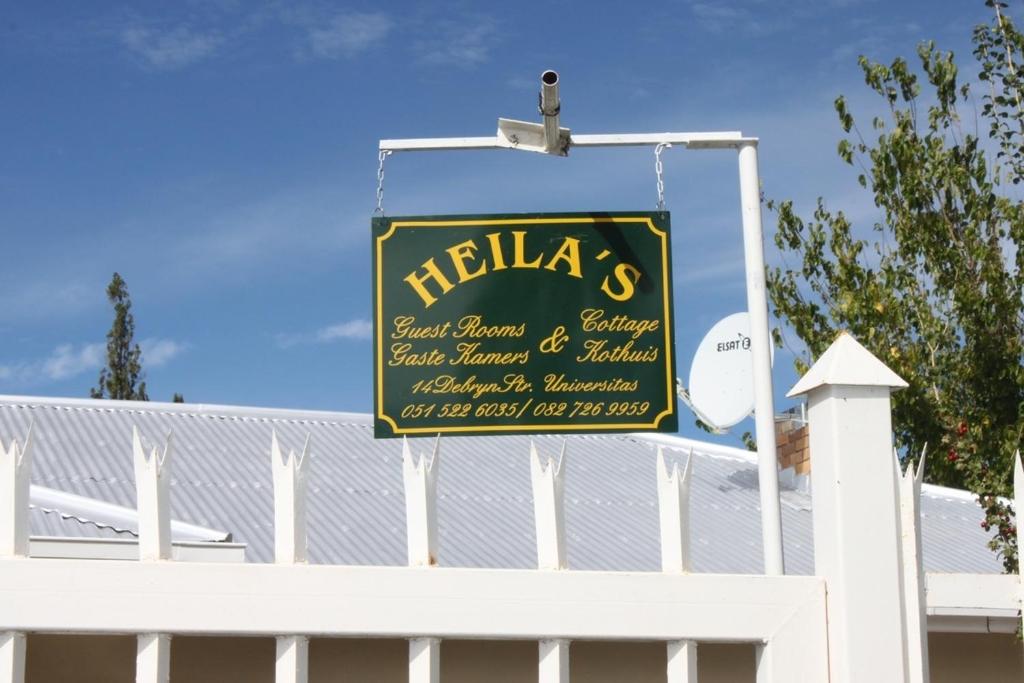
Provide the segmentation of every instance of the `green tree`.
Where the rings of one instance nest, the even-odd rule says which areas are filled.
[[[769,271],[768,288],[775,313],[807,347],[795,362],[801,375],[844,328],[911,384],[893,396],[893,425],[897,446],[914,460],[928,444],[927,478],[932,482],[968,488],[977,495],[987,517],[981,526],[994,533],[990,546],[1001,555],[1007,571],[1017,571],[1015,517],[999,497],[1012,495],[1013,454],[1019,449],[1024,428],[1024,304],[1024,210],[1017,185],[1024,178],[1022,85],[1016,65],[1024,62],[1024,41],[998,2],[989,2],[993,20],[973,30],[974,55],[987,88],[979,110],[968,85],[960,83],[953,53],[937,51],[931,42],[918,46],[921,79],[903,58],[886,65],[859,58],[867,86],[883,100],[888,113],[871,121],[869,132],[858,126],[843,96],[834,102],[844,136],[838,144],[839,156],[858,171],[857,182],[871,193],[880,215],[872,231],[856,232],[844,214],[828,208],[820,197],[812,216],[800,218],[789,201],[767,201],[779,220],[775,240],[784,264]]]
[[[146,391],[146,386],[141,365],[141,349],[133,340],[135,328],[134,318],[131,312],[131,301],[125,281],[115,272],[107,289],[107,297],[114,310],[114,320],[107,336],[107,365],[101,369],[97,387],[90,390],[90,398],[102,398],[145,401],[149,400]]]

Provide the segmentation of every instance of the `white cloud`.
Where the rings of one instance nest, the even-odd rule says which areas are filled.
[[[139,343],[142,353],[142,362],[143,368],[153,368],[165,365],[183,352],[189,348],[187,344],[168,339],[148,338]]]
[[[105,361],[106,351],[106,342],[78,345],[67,343],[58,345],[51,354],[44,358],[4,365],[0,365],[0,379],[21,385],[35,385],[68,379],[85,373],[98,371]],[[143,369],[159,367],[165,364],[188,348],[187,344],[166,339],[150,338],[141,342]]]
[[[63,344],[57,347],[49,357],[36,364],[28,366],[34,374],[38,373],[47,379],[55,381],[64,379],[78,375],[86,371],[98,368],[103,362],[106,346],[102,343],[84,345],[76,349],[73,344]]]
[[[370,48],[375,43],[385,38],[392,28],[393,21],[384,13],[342,13],[321,24],[307,26],[307,31],[310,49],[315,56],[322,58],[352,57]]]
[[[362,340],[369,339],[372,334],[372,323],[364,319],[354,319],[324,327],[312,333],[301,334],[281,333],[275,336],[275,341],[280,348],[288,348],[303,344],[319,344],[330,343],[342,340]]]
[[[475,67],[490,60],[490,50],[498,39],[496,22],[489,17],[481,17],[471,21],[458,22],[445,20],[424,28],[423,33],[432,37],[419,39],[414,45],[414,51],[420,64],[432,66],[453,66],[467,68]]]
[[[329,326],[318,331],[316,337],[319,342],[328,342],[343,339],[369,339],[372,333],[372,325],[369,320],[360,319],[357,319]]]
[[[217,33],[201,33],[182,26],[166,31],[161,31],[140,27],[130,27],[123,30],[120,36],[123,45],[154,68],[168,70],[180,68],[196,63],[212,55],[218,48],[222,41]]]

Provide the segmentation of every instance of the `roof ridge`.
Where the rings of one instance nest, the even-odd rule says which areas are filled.
[[[300,423],[307,422],[345,426],[367,427],[372,426],[372,418],[369,414],[338,411],[321,411],[195,403],[174,403],[52,397],[43,397],[0,395],[0,407],[23,408],[49,408],[57,410],[70,410],[84,412],[118,412],[160,414],[174,416],[235,419],[244,422],[275,421]]]

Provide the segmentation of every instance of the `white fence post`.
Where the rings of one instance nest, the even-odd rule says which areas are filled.
[[[271,435],[271,453],[274,494],[274,512],[275,564],[305,563],[307,559],[306,512],[306,483],[309,466],[310,437],[307,435],[302,452],[298,456],[293,449],[285,456],[281,450],[275,429]],[[308,637],[301,635],[276,636],[276,653],[275,680],[279,683],[306,683],[308,679]]]
[[[169,682],[171,636],[167,634],[150,633],[137,635],[136,678],[137,683],[165,683]]]
[[[31,475],[31,447],[32,427],[31,425],[23,445],[13,438],[7,448],[0,441],[0,507],[0,557],[27,557],[29,553],[29,495]]]
[[[276,641],[275,683],[306,683],[308,679],[308,654],[309,640],[307,636],[297,635],[277,636]]]
[[[440,639],[427,637],[409,639],[409,683],[437,683],[440,679]]]
[[[407,546],[409,566],[433,566],[437,564],[437,545],[436,489],[440,466],[440,437],[437,437],[429,463],[421,453],[418,460],[414,458],[407,440],[403,440],[403,475],[407,524]]]
[[[140,561],[159,561],[171,559],[171,541],[169,503],[171,434],[167,435],[163,455],[154,446],[148,455],[142,443],[137,427],[133,427],[133,451],[139,527],[139,543]]]
[[[155,446],[147,455],[137,428],[133,426],[132,443],[137,498],[139,545],[139,558],[142,562],[171,560],[171,543],[169,501],[171,437],[168,433],[162,455]],[[168,683],[170,668],[170,634],[149,633],[137,635],[136,678],[137,683]]]
[[[542,570],[567,570],[564,516],[564,483],[567,441],[563,441],[561,453],[557,464],[550,458],[542,465],[535,446],[532,442],[530,455],[532,487],[534,502],[538,568]],[[538,677],[539,683],[569,683],[569,651],[570,641],[563,639],[544,639],[539,642],[539,656]]]
[[[662,571],[666,573],[687,573],[691,572],[689,506],[693,459],[692,448],[682,472],[675,463],[670,472],[666,465],[663,450],[660,446],[657,453],[657,473],[661,544]],[[667,644],[667,683],[697,683],[697,645],[695,641],[672,641]]]
[[[0,683],[23,683],[25,676],[26,638],[24,633],[18,632],[2,632],[0,636]]]
[[[403,475],[406,509],[408,566],[432,567],[437,564],[438,540],[436,506],[436,493],[440,464],[440,435],[437,436],[429,463],[422,453],[417,460],[413,456],[407,439],[403,439]],[[409,639],[409,683],[438,683],[440,679],[440,639],[429,637]]]
[[[920,497],[926,454],[923,450],[917,468],[908,465],[899,482],[901,517],[901,553],[903,569],[908,665],[908,683],[927,683],[930,679],[928,656],[928,645],[925,582],[922,560],[920,518]],[[897,467],[899,467],[898,454],[893,451]]]
[[[14,438],[6,448],[0,441],[0,558],[11,557],[27,557],[29,553],[29,495],[31,475],[31,445],[32,427],[30,427],[23,446]],[[25,674],[26,639],[24,633],[13,631],[0,633],[0,683],[23,683]]]
[[[827,581],[830,683],[859,683],[865,681],[905,682],[908,675],[900,535],[900,502],[892,456],[890,391],[908,386],[904,381],[846,333],[842,333],[787,395],[807,394],[810,439],[815,573]]]
[[[305,562],[307,558],[306,513],[306,484],[308,469],[310,439],[307,435],[301,454],[297,455],[294,450],[290,450],[286,456],[281,450],[275,430],[272,431],[271,452],[274,493],[274,516],[275,562],[279,564],[291,564]]]

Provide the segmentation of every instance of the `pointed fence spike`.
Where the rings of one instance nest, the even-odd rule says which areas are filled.
[[[891,450],[893,456],[893,460],[897,482],[901,481],[906,475],[906,470],[901,462],[897,448],[894,445]]]
[[[32,443],[32,425],[23,443],[12,437],[7,447],[0,446],[0,557],[27,557],[30,551],[29,542],[29,503],[32,459],[31,455]]]
[[[435,439],[434,446],[432,451],[430,463],[428,469],[433,469],[435,463],[440,455],[441,433],[438,433]]]
[[[659,481],[668,481],[672,475],[669,470],[665,459],[663,447],[659,445],[657,449],[657,464],[659,479]]]
[[[133,458],[137,498],[139,545],[140,560],[145,561],[171,560],[172,548],[169,510],[171,457],[169,435],[162,459],[157,448],[153,447],[148,455],[137,426],[133,425]]]
[[[29,456],[33,443],[35,421],[33,417],[30,421],[29,426],[23,445],[21,446],[19,456],[17,460],[17,466],[20,467],[23,465],[23,461]]]
[[[560,463],[556,466],[553,460],[548,458],[544,467],[537,452],[535,445],[531,442],[531,475],[534,504],[538,565],[540,569],[558,570],[567,568],[564,521],[564,481],[566,452],[564,447]]]
[[[681,471],[677,462],[673,464],[671,475],[663,476],[667,469],[662,453],[657,467],[662,475],[658,482],[658,495],[662,566],[662,571],[668,573],[686,573],[690,571],[690,550],[689,509],[690,485],[693,463],[692,451]]]
[[[567,449],[568,442],[567,438],[563,438],[563,441],[558,460],[556,470],[556,475],[561,475],[563,471],[563,467],[566,461]]]
[[[1020,451],[1016,450],[1014,457],[1014,484],[1016,489],[1020,485],[1024,485],[1024,466],[1021,461]],[[1024,494],[1024,491],[1020,492]]]
[[[918,464],[916,475],[916,479],[919,483],[923,481],[923,477],[925,470],[928,445],[926,441],[922,449]]]
[[[283,454],[276,430],[272,430],[271,441],[271,455],[274,492],[274,522],[275,562],[283,564],[304,563],[307,559],[306,504],[307,455],[311,446],[311,436],[307,434],[301,456],[296,456],[294,449],[289,449],[286,457]]]
[[[310,454],[311,442],[312,435],[308,432],[304,441],[302,450],[299,456],[296,467],[300,471],[304,471],[306,466],[307,456]]]
[[[274,462],[284,462],[284,458],[281,451],[278,437],[276,431],[276,429],[272,428],[271,441],[271,456]]]
[[[436,500],[437,481],[440,468],[439,438],[435,443],[433,452],[429,463],[424,453],[415,458],[407,442],[403,446],[403,478],[405,498],[407,529],[407,561],[410,566],[432,566],[437,564],[438,550],[438,542]]]

